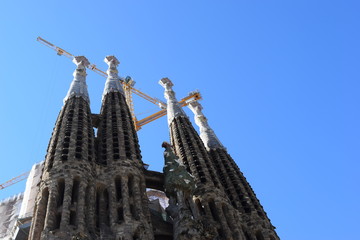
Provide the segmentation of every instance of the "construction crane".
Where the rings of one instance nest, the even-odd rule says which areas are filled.
[[[167,111],[166,110],[167,105],[159,99],[151,97],[141,91],[134,88],[135,81],[129,77],[119,79],[123,87],[126,99],[128,105],[137,131],[141,129],[141,127],[161,117],[166,115]],[[156,105],[162,109],[162,110],[140,120],[137,120],[134,111],[134,106],[132,98],[132,93],[133,93]],[[56,51],[59,56],[64,56],[72,60],[76,56],[42,38],[38,36],[37,40],[41,43]],[[1,190],[26,179],[29,174],[29,171],[0,184],[0,190]],[[201,96],[198,91],[194,91],[184,98],[179,101],[182,107],[187,106],[190,101],[195,100],[200,100]],[[98,68],[93,64],[89,64],[88,68],[103,77],[107,78],[107,73],[104,71]]]
[[[1,190],[10,186],[26,179],[29,174],[29,170],[28,172],[26,172],[5,182],[1,184],[0,185],[0,190]]]
[[[136,126],[137,120],[136,116],[135,115],[134,105],[132,97],[132,92],[131,90],[135,83],[131,77],[127,76],[123,82],[123,89],[125,94],[125,98],[131,114],[134,124],[135,122],[135,126],[136,130],[138,130]]]
[[[161,117],[166,115],[167,113],[166,109],[164,109],[147,117],[138,121],[137,122],[137,127],[141,127],[140,128],[144,125],[153,121]],[[188,97],[186,97],[179,101],[182,107],[187,106],[191,100],[200,100],[201,98],[201,96],[199,92],[197,91],[190,93]]]
[[[125,93],[126,101],[128,105],[137,131],[141,129],[141,127],[165,115],[166,115],[166,104],[158,99],[152,97],[133,87],[135,83],[129,76],[125,78],[121,78],[120,81],[123,87]],[[150,102],[156,105],[162,109],[162,110],[155,113],[141,120],[137,120],[134,111],[134,106],[131,92]],[[38,36],[37,41],[38,41],[48,47],[56,51],[59,56],[64,56],[72,60],[76,56],[42,38]],[[188,96],[182,99],[179,103],[181,103],[181,106],[186,106],[190,100],[200,100],[201,96],[199,92],[193,92]],[[95,64],[89,64],[88,68],[98,74],[104,77],[107,77],[107,73],[97,68]]]

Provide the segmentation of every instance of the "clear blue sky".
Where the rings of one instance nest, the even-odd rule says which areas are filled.
[[[359,33],[360,5],[359,1],[304,0],[284,1],[135,1],[17,1],[1,1],[0,28],[0,92],[1,160],[0,183],[30,169],[34,163],[43,160],[55,121],[71,81],[75,65],[65,57],[59,57],[50,49],[38,43],[35,37],[40,36],[76,55],[84,55],[100,68],[107,69],[103,60],[106,55],[116,55],[121,62],[119,69],[122,76],[130,75],[137,81],[136,88],[163,100],[163,88],[156,82],[163,77],[171,78],[179,99],[198,88],[203,96],[204,112],[216,133],[240,167],[251,184],[282,239],[293,240],[328,240],[359,239],[360,215],[359,170],[360,116],[359,112],[360,92],[360,37]],[[145,126],[139,133],[144,162],[150,164],[150,169],[161,171],[163,162],[161,142],[168,139],[167,120],[163,118]],[[92,112],[98,113],[105,79],[92,72],[87,72]],[[157,107],[140,99],[134,99],[138,119],[156,111]],[[0,192],[1,199],[23,191],[24,182]]]

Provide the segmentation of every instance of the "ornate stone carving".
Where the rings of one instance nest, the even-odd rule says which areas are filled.
[[[108,76],[106,81],[105,86],[102,97],[103,100],[104,98],[104,97],[107,93],[112,92],[120,92],[123,96],[124,94],[123,89],[120,82],[120,77],[118,76],[118,72],[117,67],[120,63],[115,56],[107,56],[106,58],[105,56],[104,62],[107,63],[109,67],[108,68],[107,72]]]
[[[174,153],[172,149],[170,144],[165,141],[162,145],[165,149],[164,153],[165,165],[163,169],[165,177],[164,185],[166,194],[173,196],[176,196],[177,192],[180,191],[190,194],[194,191],[195,187],[194,179],[187,171],[184,165],[180,162],[178,158]]]
[[[86,80],[86,67],[88,67],[90,63],[89,62],[84,56],[78,56],[73,59],[73,61],[77,66],[77,67],[73,74],[74,78],[71,84],[68,92],[66,96],[63,101],[65,105],[66,101],[73,96],[85,98],[83,99],[89,103],[90,103],[87,87]]]
[[[159,84],[165,88],[164,96],[167,100],[167,110],[168,124],[170,125],[174,118],[178,116],[186,116],[180,105],[177,100],[175,96],[175,92],[172,89],[173,84],[170,79],[166,78],[162,78],[159,82]]]
[[[200,130],[200,136],[207,150],[212,149],[220,148],[224,148],[212,129],[209,125],[207,119],[202,112],[203,107],[202,106],[198,101],[191,101],[188,106],[192,111],[195,115],[195,123],[199,126]]]

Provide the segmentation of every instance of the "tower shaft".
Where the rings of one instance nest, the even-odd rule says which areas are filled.
[[[49,144],[43,173],[41,177],[40,190],[37,197],[33,222],[31,227],[30,240],[91,239],[141,239],[150,240],[154,239],[146,194],[146,189],[143,165],[137,136],[132,119],[121,88],[116,67],[119,61],[111,55],[104,60],[109,64],[108,75],[104,90],[97,138],[95,140],[87,90],[85,79],[88,62],[85,57],[76,57],[74,61],[77,65],[73,80],[64,101],[64,105],[59,115]]]
[[[87,228],[86,209],[88,206],[86,202],[86,192],[92,181],[92,167],[94,159],[94,134],[92,126],[88,95],[85,80],[86,73],[85,68],[88,63],[85,57],[78,57],[73,60],[77,64],[77,68],[74,73],[74,79],[71,85],[68,93],[64,100],[64,105],[59,115],[49,144],[45,161],[45,165],[41,179],[40,186],[40,191],[37,197],[33,222],[29,239],[33,240],[44,239],[62,239],[69,238],[77,232],[87,232]]]
[[[216,174],[215,169],[209,155],[202,141],[190,122],[188,118],[180,107],[175,97],[175,93],[172,89],[172,82],[166,78],[162,78],[159,83],[165,88],[165,97],[167,101],[168,120],[171,142],[181,162],[185,165],[188,172],[194,176],[196,187],[193,198],[196,206],[196,211],[192,214],[206,227],[204,230],[204,239],[242,239],[243,235],[237,223],[240,222],[240,215],[235,212],[228,199],[220,186],[220,183]]]
[[[248,238],[252,237],[258,239],[278,239],[273,227],[265,212],[251,187],[235,162],[221,143],[209,125],[207,119],[202,112],[202,106],[197,101],[193,101],[188,104],[189,107],[195,115],[195,121],[200,129],[200,136],[206,147],[212,162],[215,166],[217,175],[220,180],[222,189],[226,194],[234,208],[242,215],[242,228],[244,235]]]
[[[29,240],[53,240],[76,239],[98,240],[103,239],[125,240],[130,239],[156,240],[161,239],[192,240],[279,240],[270,221],[250,185],[234,161],[208,124],[207,119],[202,112],[202,106],[196,102],[189,103],[189,107],[195,114],[195,122],[200,128],[199,135],[178,102],[172,89],[173,83],[167,78],[160,79],[160,83],[165,89],[165,97],[167,101],[167,113],[171,144],[165,143],[165,159],[164,174],[144,170],[137,133],[133,121],[118,74],[117,66],[120,62],[113,56],[107,56],[104,61],[108,64],[107,77],[103,93],[100,114],[95,116],[91,114],[90,105],[86,82],[86,68],[90,65],[85,57],[75,57],[73,62],[77,65],[73,79],[56,122],[48,147],[35,206],[34,214],[30,231]],[[147,186],[162,190],[162,184],[169,199],[169,205],[166,210],[170,217],[166,215],[159,203],[152,201],[149,210],[149,201],[146,194]],[[97,136],[94,134],[92,118],[98,127]]]
[[[141,157],[137,134],[135,128],[117,73],[118,60],[112,56],[105,57],[105,62],[109,65],[108,76],[103,94],[103,96],[98,133],[98,144],[97,167],[98,173],[96,183],[97,187],[96,192],[96,204],[97,208],[96,229],[100,229],[100,234],[106,229],[109,234],[103,236],[118,239],[153,239],[153,235],[146,191],[143,163]]]

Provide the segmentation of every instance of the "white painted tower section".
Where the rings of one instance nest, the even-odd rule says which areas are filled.
[[[159,84],[165,88],[164,96],[167,100],[167,110],[168,124],[170,125],[174,118],[178,116],[187,116],[178,102],[175,96],[175,93],[172,88],[173,84],[170,79],[166,78],[162,78],[159,82]]]
[[[68,92],[66,96],[63,101],[65,105],[65,103],[68,99],[72,97],[72,96],[81,97],[86,101],[90,103],[86,81],[86,76],[87,76],[86,72],[86,68],[90,65],[89,61],[83,56],[78,56],[73,59],[73,61],[77,66],[77,67],[73,74],[74,78],[71,84]]]
[[[39,184],[42,172],[42,170],[44,166],[44,162],[41,162],[34,165],[33,166],[30,172],[26,182],[26,187],[25,189],[23,201],[21,207],[19,217],[21,218],[32,217],[34,210],[35,203],[37,194],[39,190]]]
[[[202,111],[203,108],[201,104],[197,101],[191,101],[188,106],[194,114],[195,122],[199,127],[200,129],[200,136],[207,150],[219,148],[221,148],[225,149],[224,147],[219,140],[210,126],[209,126],[207,118],[204,115]]]
[[[123,96],[124,94],[124,92],[120,82],[120,77],[118,76],[118,72],[117,67],[120,63],[116,57],[114,56],[107,56],[106,58],[105,56],[104,62],[108,64],[107,74],[108,76],[106,81],[105,86],[102,97],[102,101],[104,99],[105,95],[109,93],[110,92],[120,92]]]

